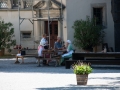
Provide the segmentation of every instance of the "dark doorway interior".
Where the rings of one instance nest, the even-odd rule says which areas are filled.
[[[54,47],[54,43],[57,39],[58,33],[58,21],[54,21],[50,22],[50,26],[49,24],[50,30],[50,47],[54,48],[52,47]],[[49,36],[48,27],[48,21],[45,21],[45,32],[47,35],[48,36]],[[49,42],[49,37],[48,40]]]
[[[103,15],[103,8],[93,8],[93,17],[97,19],[96,21],[96,25],[102,25]]]

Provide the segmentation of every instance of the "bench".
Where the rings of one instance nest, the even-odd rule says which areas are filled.
[[[38,60],[38,67],[40,67],[40,60],[46,59],[44,60],[52,59],[56,60],[56,62],[55,67],[59,66],[59,62],[61,57],[58,55],[56,55],[49,58],[46,58],[38,56],[34,57]]]
[[[44,60],[45,58],[45,60],[49,59],[53,59],[56,60],[56,64],[55,65],[56,67],[59,66],[60,56],[59,55],[55,55],[49,58],[47,58],[41,57],[36,54],[28,54],[26,55],[21,55],[24,57],[35,57],[38,61],[38,67],[40,67],[40,60]],[[19,61],[15,63],[21,63]],[[15,55],[14,53],[13,55]],[[20,58],[19,56],[18,58]]]
[[[36,57],[38,55],[34,54],[26,54],[28,55],[24,55],[18,56],[16,57],[17,61],[15,61],[15,64],[19,64],[20,62],[19,63],[18,58],[22,58],[20,59],[24,60],[24,57]],[[15,56],[17,55],[15,54],[11,54]],[[22,62],[23,62],[23,61],[22,60]]]
[[[72,60],[67,60],[66,63],[66,67],[65,65],[66,69],[69,69],[71,66],[73,64],[79,60],[80,60],[87,63],[91,63],[93,65],[120,65],[120,52],[113,52],[101,53],[97,53],[92,52],[88,53],[73,53],[72,56]]]
[[[54,60],[52,59],[56,60],[56,62],[55,66],[59,66],[60,58],[62,56],[58,55],[55,55],[55,51],[53,50],[46,50],[41,53],[43,53],[43,57],[38,57],[40,56],[35,57],[38,61],[38,66],[40,66],[40,60],[44,60],[42,59],[47,60]],[[47,55],[47,56],[46,57],[46,55]]]
[[[40,60],[47,59],[55,59],[56,61],[56,65],[54,66],[58,66],[59,65],[60,57],[61,56],[55,56],[54,53],[55,53],[54,50],[47,50],[43,51],[43,55],[44,55],[43,57],[39,57],[37,53],[36,54],[36,50],[22,50],[21,53],[22,56],[25,57],[35,57],[38,61],[38,66],[40,66]],[[10,54],[16,56],[18,50],[12,50],[14,51]],[[45,54],[50,54],[50,57],[46,58],[45,55]],[[35,51],[35,54],[33,54],[33,51]],[[18,56],[18,58],[19,58],[19,57]],[[18,62],[19,64],[19,61]]]

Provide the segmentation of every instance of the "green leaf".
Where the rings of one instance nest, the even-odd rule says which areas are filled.
[[[100,27],[102,26],[99,26],[95,25],[95,21],[97,21],[93,18],[94,19],[90,19],[88,16],[86,20],[76,20],[73,25],[72,27],[74,30],[74,39],[73,43],[76,47],[84,49],[88,49],[87,48],[96,46],[102,43],[103,41],[103,37],[104,39],[105,34],[102,28]]]
[[[10,22],[6,23],[5,21],[0,19],[0,48],[7,48],[9,52],[10,50],[11,52],[11,48],[9,47],[14,46],[16,45],[16,40],[13,38],[15,37],[14,32],[14,28],[12,26],[14,25]]]

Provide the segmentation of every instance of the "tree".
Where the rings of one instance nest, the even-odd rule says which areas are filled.
[[[96,23],[95,25],[96,19],[89,20],[91,19],[89,18],[88,16],[86,20],[79,20],[75,21],[73,27],[71,27],[75,30],[74,33],[74,41],[73,42],[76,47],[81,48],[85,50],[91,50],[92,48],[93,47],[94,47],[102,43],[103,42],[103,38],[105,34],[101,26],[100,25],[96,25]]]
[[[11,46],[17,45],[16,44],[16,40],[13,38],[15,37],[14,33],[14,29],[13,26],[12,28],[13,24],[9,22],[7,23],[3,22],[5,21],[0,19],[0,51],[3,47],[4,48],[8,49],[9,53],[11,50]]]

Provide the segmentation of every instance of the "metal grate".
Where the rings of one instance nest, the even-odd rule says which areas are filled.
[[[24,4],[25,6],[23,7],[28,8],[32,8],[32,0],[24,0]]]
[[[8,0],[0,0],[0,8],[8,8],[8,3],[7,5]]]

